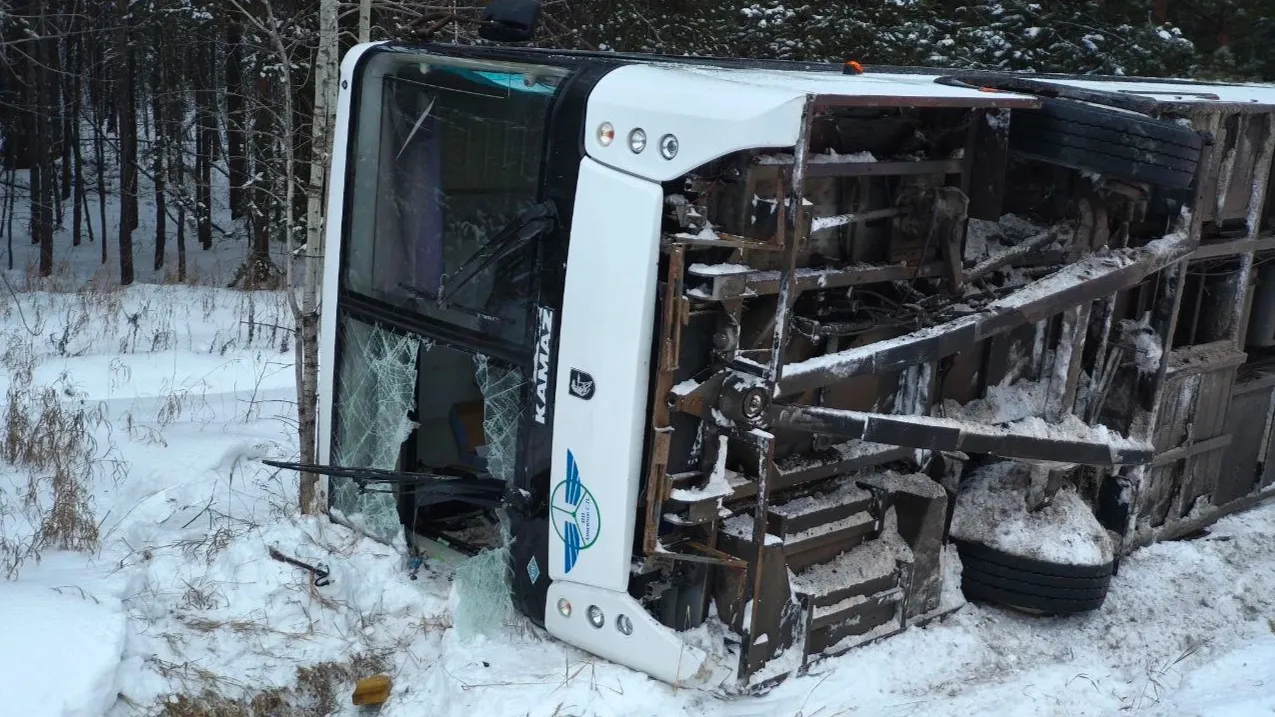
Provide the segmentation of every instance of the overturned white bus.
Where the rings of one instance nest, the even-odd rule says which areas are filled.
[[[387,540],[403,533],[415,551],[507,549],[514,605],[557,638],[674,684],[756,683],[953,610],[963,597],[1049,614],[1100,609],[1121,556],[1151,541],[1184,536],[1275,492],[1271,434],[1275,325],[1275,242],[1266,189],[1272,161],[1275,87],[1156,80],[1001,74],[553,51],[500,46],[377,43],[355,46],[342,65],[323,289],[320,465],[333,514]]]

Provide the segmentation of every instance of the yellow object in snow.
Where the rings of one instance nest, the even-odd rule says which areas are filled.
[[[379,705],[388,700],[392,686],[392,679],[387,675],[377,675],[357,681],[352,698],[354,705]]]

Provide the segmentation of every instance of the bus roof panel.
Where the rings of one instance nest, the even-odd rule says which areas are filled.
[[[829,72],[756,69],[728,69],[694,65],[673,66],[681,72],[715,78],[724,82],[787,90],[819,96],[832,103],[884,106],[931,106],[1036,107],[1039,102],[1036,98],[1022,94],[948,85],[936,82],[942,75],[907,74],[869,71],[861,74],[845,74]]]

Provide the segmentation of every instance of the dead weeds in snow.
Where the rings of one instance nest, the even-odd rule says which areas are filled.
[[[0,492],[0,569],[11,579],[26,560],[38,560],[41,550],[50,546],[60,549],[90,551],[98,546],[99,527],[91,505],[88,485],[96,473],[113,464],[109,459],[112,446],[102,450],[95,437],[95,430],[106,421],[103,407],[89,403],[84,393],[63,373],[52,385],[37,385],[34,377],[38,362],[31,338],[11,334],[0,359],[0,366],[9,375],[4,407],[0,414],[0,459],[26,474],[25,486],[16,494]]]
[[[385,672],[388,668],[388,655],[380,652],[360,652],[343,662],[330,661],[296,668],[293,685],[254,690],[234,681],[227,680],[189,663],[177,664],[151,660],[160,674],[189,688],[159,701],[144,713],[156,717],[310,717],[335,713],[346,700],[358,679]]]
[[[1211,642],[1213,638],[1190,638],[1182,651],[1175,658],[1159,660],[1151,659],[1144,666],[1144,678],[1137,681],[1141,683],[1136,695],[1132,694],[1121,698],[1122,710],[1139,711],[1159,704],[1165,694],[1179,687],[1184,677],[1178,670],[1178,666],[1194,656]]]
[[[194,632],[202,634],[210,634],[224,630],[242,638],[253,636],[267,635],[295,639],[305,639],[308,634],[283,631],[272,627],[263,621],[245,619],[217,620],[202,616],[178,611],[173,617],[186,628]]]

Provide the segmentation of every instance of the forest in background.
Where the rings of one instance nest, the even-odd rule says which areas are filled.
[[[327,129],[316,154],[313,130],[317,77],[333,85],[336,68],[320,68],[321,10],[327,5],[339,54],[360,39],[410,38],[423,17],[441,13],[476,19],[482,0],[429,3],[387,0],[0,0],[0,227],[4,242],[27,241],[39,246],[37,276],[50,276],[63,243],[101,242],[102,263],[117,262],[120,284],[135,281],[135,262],[151,262],[156,271],[176,263],[176,277],[185,280],[187,251],[209,250],[215,235],[243,241],[245,260],[234,281],[244,287],[278,287],[283,274],[270,250],[286,240],[290,217],[295,245],[304,245],[308,224],[320,219],[306,204],[322,192],[322,175],[310,162],[326,162]],[[866,63],[1238,79],[1275,79],[1275,58],[1266,51],[1275,39],[1275,0],[1095,0],[1043,3],[1014,0],[849,0],[832,4],[738,3],[710,0],[547,0],[538,45],[550,47]],[[215,174],[229,185],[230,226],[217,222],[212,211]],[[475,42],[472,24],[460,20],[441,31],[436,40]],[[137,238],[141,207],[155,213],[147,225],[154,237]],[[120,209],[108,217],[106,199],[117,196]],[[138,203],[142,191],[153,192],[150,202]]]

